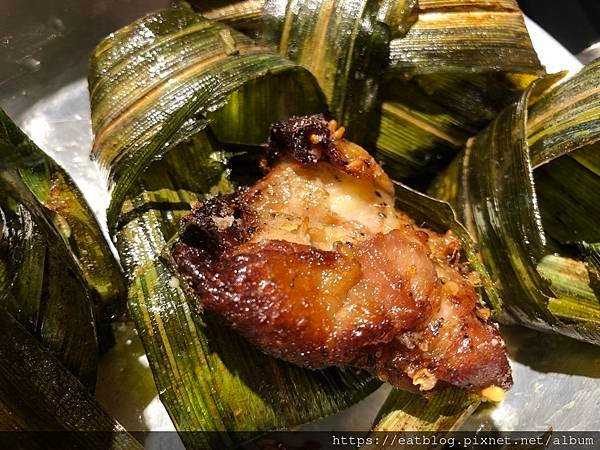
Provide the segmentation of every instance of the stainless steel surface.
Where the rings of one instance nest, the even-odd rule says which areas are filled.
[[[86,77],[88,55],[93,47],[102,37],[146,12],[163,6],[169,2],[149,0],[59,1],[41,1],[3,0],[0,6],[0,104],[39,145],[68,169],[84,192],[99,217],[103,218],[108,199],[101,174],[88,156],[91,145],[91,137]],[[465,427],[471,429],[531,430],[600,430],[600,349],[564,338],[540,334],[527,330],[513,328],[505,329],[514,371],[515,385],[501,406],[487,405],[470,418]],[[173,426],[159,400],[141,344],[130,324],[117,327],[117,345],[103,357],[100,365],[97,395],[108,411],[130,430],[171,430]],[[310,429],[367,429],[390,387],[385,386],[369,398],[336,416],[302,427]],[[532,24],[531,32],[545,62],[549,67],[572,68],[577,66],[571,55],[555,58],[567,53]]]
[[[577,54],[577,58],[584,64],[586,64],[600,57],[600,42],[596,42]]]

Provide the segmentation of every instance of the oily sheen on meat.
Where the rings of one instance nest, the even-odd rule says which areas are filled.
[[[349,366],[365,369],[400,388],[429,392],[443,385],[458,386],[496,399],[513,384],[505,347],[496,324],[489,319],[489,311],[479,304],[475,288],[477,278],[461,259],[461,242],[450,232],[442,234],[418,226],[404,213],[394,207],[394,185],[373,158],[363,148],[342,138],[344,130],[320,116],[296,117],[273,126],[265,165],[266,175],[255,184],[195,205],[192,213],[183,220],[181,234],[172,251],[180,274],[196,293],[199,310],[209,310],[220,316],[226,323],[268,354],[311,369],[333,366]]]

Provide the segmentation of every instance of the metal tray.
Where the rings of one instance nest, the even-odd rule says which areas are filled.
[[[102,222],[108,199],[102,175],[89,158],[91,143],[90,117],[86,76],[89,53],[101,38],[146,12],[166,6],[169,2],[154,0],[101,0],[90,2],[75,0],[3,0],[0,6],[0,104],[43,149],[57,159],[73,176]],[[462,426],[466,429],[499,430],[578,430],[585,431],[600,430],[600,349],[568,339],[517,328],[504,328],[514,373],[515,385],[501,405],[482,407]],[[117,343],[100,361],[97,396],[106,409],[129,430],[174,430],[173,425],[159,399],[143,349],[132,324],[120,324],[115,327]],[[367,430],[379,407],[389,391],[389,386],[384,386],[368,398],[339,414],[301,427],[312,430]],[[577,60],[535,24],[528,22],[533,41],[542,61],[549,71],[568,70],[575,71],[581,66]]]

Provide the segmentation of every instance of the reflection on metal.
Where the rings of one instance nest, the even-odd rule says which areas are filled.
[[[600,42],[596,42],[596,43],[590,46],[579,53],[577,57],[584,65],[600,57]]]
[[[101,183],[103,178],[88,156],[91,148],[91,129],[86,77],[89,55],[93,47],[101,38],[138,16],[169,4],[164,0],[100,0],[93,2],[67,0],[51,2],[43,1],[4,0],[0,9],[9,13],[0,15],[0,105],[23,126],[30,136],[70,172],[101,220],[109,199]],[[600,396],[600,348],[587,345],[565,338],[539,334],[530,330],[518,329],[504,329],[512,360],[515,385],[501,405],[488,404],[468,420],[463,429],[505,430],[600,430],[598,400]],[[172,429],[170,419],[158,399],[149,368],[143,358],[139,340],[131,328],[121,327],[116,330],[117,345],[103,356],[99,369],[97,397],[109,412],[124,425],[133,429]],[[384,386],[362,402],[336,415],[301,427],[307,430],[367,430],[390,388]],[[535,24],[527,22],[533,41],[542,61],[550,70],[563,68],[578,69],[579,63]],[[48,40],[48,33],[56,34]]]

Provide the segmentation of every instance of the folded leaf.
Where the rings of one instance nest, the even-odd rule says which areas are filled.
[[[426,398],[421,395],[396,390],[392,392],[378,413],[373,431],[377,432],[398,431],[408,432],[412,431],[421,432],[447,432],[457,429],[462,423],[480,404],[480,400],[477,396],[456,388],[448,388],[430,398]]]
[[[419,16],[406,35],[392,40],[390,44],[390,65],[386,72],[388,80],[383,89],[383,103],[379,138],[377,142],[378,155],[388,165],[393,176],[419,186],[425,186],[430,177],[446,165],[463,148],[467,138],[474,135],[486,125],[534,79],[543,72],[532,45],[520,10],[515,0],[492,1],[480,0],[419,0]]]
[[[466,148],[449,169],[435,183],[431,193],[452,203],[469,230],[476,236],[482,250],[483,259],[500,289],[504,302],[503,319],[547,331],[553,331],[596,344],[600,343],[600,305],[593,253],[594,245],[600,241],[596,224],[600,199],[600,180],[598,176],[597,145],[600,135],[598,83],[600,79],[600,61],[587,66],[578,74],[542,95],[559,77],[548,77],[537,82],[525,92],[518,102],[505,110],[489,127],[468,144]]]
[[[511,76],[504,73],[465,74],[440,72],[435,74],[414,76],[409,79],[402,76],[391,76],[383,85],[383,105],[377,145],[377,154],[393,177],[417,186],[422,185],[449,162],[459,152],[469,137],[474,135],[498,115],[501,110],[519,95],[524,86],[534,77],[525,75]]]
[[[219,24],[201,18],[184,6],[151,14],[118,31],[101,43],[93,53],[89,78],[92,107],[92,125],[95,135],[93,155],[109,173],[109,179],[114,185],[113,199],[108,218],[110,228],[114,228],[116,213],[137,176],[154,160],[163,156],[170,147],[205,128],[210,121],[214,132],[223,142],[261,143],[266,142],[268,127],[279,115],[281,110],[299,114],[324,108],[321,91],[314,89],[314,78],[299,66],[269,51],[243,35]],[[274,80],[286,95],[279,98],[277,107],[264,109],[270,101],[263,96],[268,93],[273,96],[275,88],[269,88],[265,80]],[[239,126],[232,127],[229,120],[239,120]],[[262,91],[263,95],[249,96],[252,91]]]
[[[410,7],[403,8],[406,2],[377,1],[329,0],[298,1],[294,0],[268,0],[263,9],[263,38],[276,47],[280,53],[305,66],[315,75],[328,101],[333,116],[348,128],[347,137],[366,146],[375,140],[377,133],[377,113],[380,76],[388,61],[391,27],[397,28],[408,21],[412,11]]]
[[[362,372],[336,370],[308,371],[267,356],[228,329],[213,316],[192,311],[193,298],[180,285],[163,256],[168,242],[177,232],[179,219],[190,210],[190,203],[232,189],[232,182],[249,176],[248,167],[228,163],[221,142],[248,148],[266,142],[270,123],[293,115],[325,111],[325,102],[314,77],[308,71],[225,26],[202,18],[184,5],[150,14],[108,37],[94,52],[90,76],[93,127],[95,135],[94,154],[108,171],[115,186],[108,216],[110,229],[122,259],[129,284],[129,308],[144,345],[162,399],[178,431],[231,431],[227,433],[181,433],[185,443],[193,447],[227,448],[242,437],[236,432],[288,428],[344,409],[374,390],[380,382]]]
[[[309,68],[318,80],[326,95],[333,117],[348,127],[348,138],[371,148],[376,141],[377,156],[386,164],[391,177],[424,188],[433,174],[446,165],[464,145],[467,138],[481,130],[533,80],[543,72],[528,35],[522,14],[515,0],[490,1],[484,0],[391,0],[337,1],[254,0],[237,2],[198,2],[198,8],[208,17],[222,21],[276,46],[280,53]]]
[[[81,265],[71,247],[65,240],[65,230],[70,229],[64,219],[46,206],[39,198],[45,198],[38,184],[32,182],[34,175],[43,180],[44,169],[54,163],[24,137],[2,112],[0,125],[1,139],[7,152],[17,147],[16,153],[24,155],[28,161],[13,159],[0,170],[0,308],[10,313],[91,390],[95,386],[97,358],[96,332],[91,289],[86,279]],[[68,201],[74,197],[82,201],[77,206],[86,205],[72,183],[71,197],[54,194],[53,202]],[[67,180],[55,165],[57,179]],[[0,157],[5,162],[4,154],[10,157],[10,153],[3,153]]]
[[[33,195],[42,207],[43,212],[62,237],[81,269],[92,290],[98,320],[109,320],[124,313],[125,289],[122,273],[107,243],[96,219],[81,193],[69,175],[53,160],[35,145],[10,119],[4,112],[0,109],[0,171],[12,171]]]
[[[0,382],[0,444],[16,448],[75,448],[98,449],[137,449],[142,447],[134,438],[127,434],[122,426],[108,415],[81,383],[5,310],[0,311]]]
[[[221,22],[230,26],[251,36],[258,35],[261,29],[262,23],[263,7],[266,0],[243,0],[237,2],[225,1],[209,2],[203,1],[195,2],[191,2],[198,11],[206,18],[212,20]]]
[[[390,47],[390,71],[404,74],[465,73],[498,72],[503,71],[517,73],[538,73],[541,68],[539,61],[534,51],[520,10],[516,1],[512,0],[495,1],[481,0],[418,0],[419,12],[418,19],[410,28],[406,36],[392,40]]]

